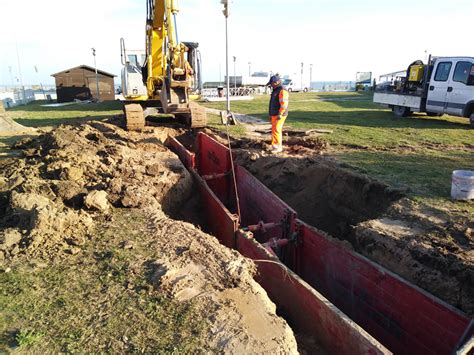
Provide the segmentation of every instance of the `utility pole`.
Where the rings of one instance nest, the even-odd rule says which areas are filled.
[[[223,111],[221,112],[221,116],[223,123],[227,126],[230,124],[238,124],[234,116],[231,111],[230,106],[230,87],[229,64],[229,47],[228,24],[228,18],[230,14],[230,0],[222,0],[220,1],[224,6],[223,13],[225,17],[225,30],[226,52],[226,101],[227,103],[225,116]],[[235,65],[236,57],[234,57],[234,79],[235,77]]]
[[[37,67],[35,64],[34,68],[38,78],[40,86],[41,89],[43,94],[43,97],[46,101],[46,97],[44,89],[39,76],[39,72]]]
[[[224,13],[225,19],[225,26],[226,48],[226,86],[227,118],[227,123],[228,121],[228,117],[231,113],[230,108],[230,88],[229,67],[229,59],[228,32],[228,17],[230,13],[229,10],[229,0],[221,0],[221,2],[224,6],[223,15]]]
[[[223,64],[219,63],[219,85],[223,84],[222,83],[222,65]]]
[[[309,85],[310,87],[310,91],[312,88],[312,76],[313,64],[310,64],[310,81]]]
[[[236,89],[236,56],[233,56],[234,68],[234,89]]]
[[[24,85],[23,80],[21,68],[20,56],[19,55],[18,44],[16,41],[16,49],[17,59],[18,63],[19,71],[20,78],[22,91],[23,97],[23,104],[26,105],[26,94]]]
[[[100,98],[99,83],[97,67],[96,62],[96,52],[95,48],[90,48],[92,49],[92,53],[94,57],[94,63],[96,79],[96,83],[97,97],[97,101],[100,102]]]
[[[303,82],[303,78],[304,64],[305,63],[301,62],[301,82],[300,80],[301,89],[302,89],[304,85]]]
[[[12,68],[11,66],[7,67],[9,68],[9,70],[11,82],[12,89],[13,89],[15,85],[14,82],[14,78],[12,72]]]
[[[231,147],[229,129],[228,127],[230,123],[235,124],[237,123],[233,115],[230,110],[230,95],[229,91],[230,87],[228,64],[229,64],[228,47],[228,23],[230,0],[220,0],[224,7],[223,13],[225,17],[225,24],[226,46],[226,56],[227,90],[227,112],[225,118],[225,122],[227,134],[228,142],[229,153],[230,163],[234,185],[234,188],[237,212],[237,223],[241,223],[241,214],[240,209],[239,196],[237,186],[236,176],[234,166],[233,156]],[[234,58],[234,73],[235,71],[235,56]]]
[[[248,66],[249,70],[248,73],[250,74],[248,74],[250,78],[251,74],[251,62],[248,62]]]

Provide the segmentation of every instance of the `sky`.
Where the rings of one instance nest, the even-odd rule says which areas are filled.
[[[312,81],[353,81],[358,71],[371,71],[375,76],[404,69],[416,59],[426,60],[427,54],[439,56],[474,56],[473,36],[474,0],[232,0],[229,21],[229,54],[236,57],[236,75],[247,75],[249,71],[271,71],[292,76],[299,76],[303,62],[305,80],[309,78],[309,65],[313,64]],[[96,49],[97,68],[117,75],[116,84],[120,82],[120,37],[124,38],[128,49],[144,49],[146,0],[83,0],[79,1],[57,0],[0,0],[0,86],[19,82],[20,71],[25,85],[55,84],[51,74],[83,64],[93,66],[92,46]],[[220,0],[181,0],[178,18],[179,40],[199,42],[203,63],[204,81],[222,81],[225,74],[225,21]],[[234,74],[234,62],[230,62],[230,75]]]

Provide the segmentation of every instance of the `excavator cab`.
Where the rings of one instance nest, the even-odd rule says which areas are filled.
[[[129,100],[139,99],[146,100],[147,98],[147,93],[146,82],[143,78],[143,69],[142,64],[146,59],[145,51],[131,50],[126,51],[125,42],[122,37],[120,41],[121,47],[121,53],[122,69],[121,74],[122,92],[123,96]]]
[[[145,61],[140,64],[131,54],[136,55],[135,51],[126,51],[124,39],[121,39],[122,65],[122,85],[124,97],[124,107],[126,128],[130,130],[141,130],[145,125],[146,116],[155,113],[171,114],[191,127],[204,127],[207,123],[207,117],[204,108],[191,101],[192,96],[199,95],[202,89],[201,58],[197,43],[191,42],[178,42],[176,16],[179,11],[177,7],[177,2],[172,0],[147,0],[146,41]]]

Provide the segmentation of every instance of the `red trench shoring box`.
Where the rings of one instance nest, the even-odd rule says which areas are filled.
[[[237,207],[230,152],[228,148],[205,134],[198,133],[196,154],[188,151],[174,138],[168,138],[167,145],[176,153],[195,179],[201,195],[208,230],[226,246],[238,250],[241,254],[254,260],[258,268],[257,280],[264,288],[295,331],[318,339],[328,353],[341,354],[434,354],[471,353],[474,333],[473,321],[458,310],[379,265],[338,243],[322,231],[299,220],[296,212],[241,166],[235,165],[235,174],[241,217],[240,222],[236,213]]]

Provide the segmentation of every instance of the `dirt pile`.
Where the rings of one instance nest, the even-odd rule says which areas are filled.
[[[418,205],[403,197],[403,193],[384,184],[344,169],[329,158],[319,156],[320,150],[305,156],[295,156],[288,151],[282,155],[272,156],[253,150],[237,150],[237,161],[244,166],[261,181],[298,212],[300,218],[335,237],[350,243],[352,248],[470,315],[474,315],[474,223],[466,219],[454,219],[442,212],[431,210],[424,206]]]
[[[150,227],[156,235],[156,243],[153,247],[161,257],[149,264],[152,282],[155,287],[167,291],[180,301],[186,301],[198,298],[212,316],[213,322],[209,336],[214,348],[226,353],[260,352],[269,353],[281,352],[286,353],[295,353],[296,344],[291,330],[282,319],[276,316],[276,307],[267,297],[263,288],[253,280],[254,264],[236,252],[221,246],[217,240],[197,230],[190,231],[191,226],[184,222],[177,222],[168,218],[159,210],[149,210]]]
[[[109,204],[118,207],[135,207],[140,208],[158,202],[167,213],[177,211],[191,194],[192,180],[189,174],[177,158],[160,143],[160,137],[151,132],[147,134],[127,133],[111,123],[95,122],[77,127],[60,127],[52,134],[43,135],[37,140],[27,139],[17,144],[17,148],[23,148],[24,159],[7,161],[3,165],[3,177],[0,184],[7,207],[3,212],[2,225],[16,227],[24,236],[23,245],[32,247],[30,251],[43,243],[54,245],[70,240],[72,235],[88,235],[91,225],[90,219],[95,213],[108,211]],[[43,252],[48,248],[40,248],[39,252]]]
[[[3,105],[3,103],[0,103],[0,136],[6,135],[10,135],[13,133],[17,134],[22,133],[31,133],[35,132],[35,129],[28,127],[23,126],[17,123],[9,117],[8,116]]]
[[[62,126],[50,133],[33,140],[25,140],[16,145],[23,151],[23,159],[1,160],[0,197],[0,262],[5,272],[2,277],[6,289],[11,289],[11,308],[6,308],[10,322],[2,331],[12,332],[27,326],[49,336],[52,342],[38,344],[39,348],[60,351],[75,349],[126,351],[171,351],[178,349],[185,351],[266,352],[296,353],[296,342],[291,330],[284,320],[276,316],[275,306],[253,279],[255,269],[253,263],[220,245],[215,239],[187,223],[171,219],[169,215],[178,212],[188,204],[193,192],[193,180],[179,160],[161,144],[169,133],[177,134],[181,132],[163,128],[152,128],[142,133],[124,131],[112,122],[90,122],[79,126]],[[43,305],[29,322],[18,310],[31,308],[31,296],[39,296],[32,304]],[[34,284],[35,292],[19,291],[18,280],[28,278],[27,286]],[[86,336],[62,339],[66,326]],[[157,318],[156,307],[164,303],[169,304],[168,313]],[[59,272],[44,286],[52,270]],[[163,333],[170,323],[172,337]],[[24,271],[25,265],[33,265],[33,271]],[[81,298],[91,299],[84,308]],[[47,310],[57,305],[55,313]],[[164,297],[170,301],[156,303]]]

